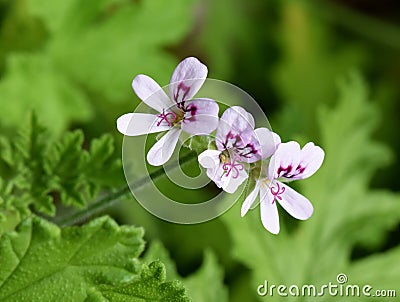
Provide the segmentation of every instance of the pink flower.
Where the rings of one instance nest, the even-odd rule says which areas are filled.
[[[281,143],[270,160],[268,168],[267,177],[257,180],[254,190],[248,196],[244,202],[241,209],[241,216],[243,217],[253,205],[258,195],[260,196],[260,203],[261,219],[264,227],[273,234],[278,234],[280,229],[278,211],[276,201],[292,216],[297,219],[304,220],[308,219],[313,213],[313,207],[309,200],[282,182],[287,182],[307,178],[314,174],[321,166],[324,158],[324,152],[320,147],[316,146],[311,142],[307,143],[301,150],[297,142],[292,141],[285,143]]]
[[[248,177],[245,167],[246,164],[253,163],[270,156],[274,153],[276,146],[280,141],[280,137],[266,128],[259,128],[254,130],[254,120],[253,116],[241,107],[236,106],[226,109],[221,118],[216,133],[216,142],[217,150],[207,150],[201,153],[198,158],[200,165],[207,169],[207,176],[214,181],[217,186],[229,193],[233,193]]]
[[[164,91],[153,79],[145,75],[138,75],[133,81],[132,86],[135,92],[140,99],[149,106],[158,112],[158,114],[134,113],[125,114],[118,118],[117,123],[118,130],[125,135],[130,136],[135,136],[165,131],[167,132],[149,151],[147,155],[147,159],[150,164],[156,166],[162,165],[168,161],[172,155],[182,131],[186,132],[193,135],[207,135],[216,129],[218,122],[218,114],[219,108],[217,103],[213,100],[204,98],[192,99],[204,83],[208,72],[207,67],[194,57],[189,57],[179,63],[172,75],[169,87],[169,97]]]

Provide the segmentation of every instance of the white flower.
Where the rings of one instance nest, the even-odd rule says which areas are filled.
[[[260,196],[260,203],[261,219],[264,227],[273,234],[278,234],[280,229],[278,211],[276,201],[292,216],[297,219],[304,220],[308,219],[313,213],[313,207],[309,200],[282,182],[285,182],[307,178],[314,174],[321,166],[324,158],[324,152],[320,147],[316,146],[311,142],[307,143],[301,150],[297,142],[292,141],[285,143],[281,143],[274,154],[271,158],[268,168],[267,176],[256,181],[255,189],[248,195],[241,208],[241,216],[243,217],[253,205],[258,195]]]
[[[122,116],[117,120],[117,127],[120,132],[128,136],[135,136],[158,132],[168,131],[149,151],[147,155],[147,159],[150,164],[156,166],[162,165],[168,161],[172,155],[182,131],[186,132],[193,135],[206,135],[215,130],[218,124],[218,114],[219,108],[217,103],[213,100],[204,98],[198,99],[192,99],[204,83],[208,72],[207,67],[194,57],[189,57],[182,61],[176,68],[171,78],[169,88],[169,97],[153,79],[145,75],[138,75],[133,81],[132,86],[135,92],[140,99],[149,106],[159,112],[159,114],[129,113]]]
[[[207,150],[201,153],[198,158],[200,165],[207,169],[207,176],[214,181],[218,187],[229,193],[233,193],[248,177],[245,167],[245,163],[252,163],[271,156],[280,140],[279,136],[272,132],[266,128],[259,128],[254,130],[254,120],[253,116],[241,107],[236,106],[226,109],[220,120],[216,134],[216,142],[217,150]]]

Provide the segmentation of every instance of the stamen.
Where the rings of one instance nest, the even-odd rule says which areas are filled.
[[[282,200],[282,198],[283,197],[279,196],[285,192],[285,187],[280,187],[279,183],[276,183],[277,187],[275,191],[273,190],[276,188],[272,187],[270,189],[271,193],[273,194],[274,198],[272,202],[273,205],[274,203],[276,198],[277,199]]]
[[[235,174],[232,177],[235,179],[237,179],[239,175],[239,171],[241,171],[244,169],[244,165],[236,162],[236,159],[232,160],[234,161],[224,163],[222,168],[223,168],[224,171],[227,171],[225,175],[227,178],[232,170],[233,170]]]
[[[175,120],[177,116],[174,112],[171,112],[165,113],[165,109],[162,110],[164,111],[156,116],[160,118],[161,119],[157,122],[157,126],[160,126],[163,121],[167,122],[168,127],[169,126],[173,125],[170,123]],[[171,116],[171,120],[168,119],[168,116]]]

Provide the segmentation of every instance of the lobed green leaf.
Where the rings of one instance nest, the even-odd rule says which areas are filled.
[[[154,261],[148,265],[140,265],[138,259],[144,248],[143,229],[130,226],[119,226],[109,217],[98,218],[82,226],[60,228],[40,218],[34,216],[25,220],[17,227],[16,231],[3,234],[0,241],[0,301],[23,301],[29,297],[29,301],[116,301],[131,301],[190,302],[182,285],[179,281],[166,282],[166,273],[164,265],[159,261]]]
[[[145,255],[144,260],[145,263],[149,263],[155,259],[162,261],[167,269],[167,280],[179,280],[183,283],[187,290],[187,294],[191,297],[193,301],[200,302],[221,302],[228,301],[228,291],[224,284],[224,273],[214,254],[211,250],[206,250],[204,254],[204,258],[202,266],[194,273],[186,278],[182,278],[177,271],[176,265],[170,257],[168,250],[158,241],[153,241]]]
[[[251,285],[254,291],[253,296],[264,302],[265,298],[257,295],[257,287],[266,280],[271,284],[297,285],[312,284],[317,287],[330,282],[336,283],[336,277],[340,272],[348,275],[348,284],[369,284],[375,288],[387,289],[400,283],[398,272],[388,264],[400,261],[398,248],[354,261],[352,255],[355,248],[360,246],[370,250],[379,249],[388,231],[392,230],[400,223],[400,198],[399,194],[385,190],[370,189],[370,181],[376,170],[391,161],[393,155],[387,147],[371,139],[372,134],[376,127],[379,115],[375,105],[367,100],[368,96],[366,85],[357,74],[352,74],[340,85],[340,98],[338,104],[332,109],[325,108],[319,112],[319,124],[321,132],[321,144],[327,154],[322,167],[314,176],[309,179],[296,183],[297,187],[314,205],[314,215],[307,221],[296,221],[279,208],[281,219],[281,233],[276,237],[262,228],[258,207],[249,213],[244,218],[240,218],[240,203],[222,218],[230,229],[234,243],[233,256],[249,268],[252,273]],[[286,301],[287,297],[276,295],[268,298],[272,301]],[[388,276],[380,281],[382,270],[388,271]],[[308,297],[298,297],[296,301],[308,301]],[[323,301],[329,301],[331,296],[318,297]],[[386,298],[374,297],[376,301],[382,301]]]
[[[3,137],[0,140],[1,151],[0,155],[6,167],[2,173],[3,179],[0,185],[0,194],[2,202],[0,206],[0,212],[11,211],[17,211],[22,218],[29,214],[32,206],[38,212],[50,216],[55,214],[55,204],[59,202],[67,206],[72,206],[80,208],[84,207],[98,195],[100,189],[106,189],[113,188],[122,182],[121,162],[115,158],[113,140],[109,135],[105,135],[98,139],[93,140],[89,150],[83,149],[84,139],[82,131],[68,132],[59,139],[54,139],[38,122],[36,116],[32,115],[29,125],[22,125],[20,134],[14,139]]]

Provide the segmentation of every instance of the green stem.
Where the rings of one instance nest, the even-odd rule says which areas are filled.
[[[170,171],[176,168],[180,165],[182,166],[190,162],[197,157],[195,152],[190,152],[185,155],[179,160],[158,169],[151,173],[147,176],[141,178],[134,182],[129,186],[125,186],[114,192],[99,199],[88,205],[86,209],[61,217],[56,218],[54,222],[60,226],[66,226],[75,224],[84,221],[93,216],[97,214],[107,208],[117,203],[122,197],[130,194],[130,187],[139,188],[145,186],[148,182],[149,177],[154,180],[164,175],[165,175],[165,171]]]

